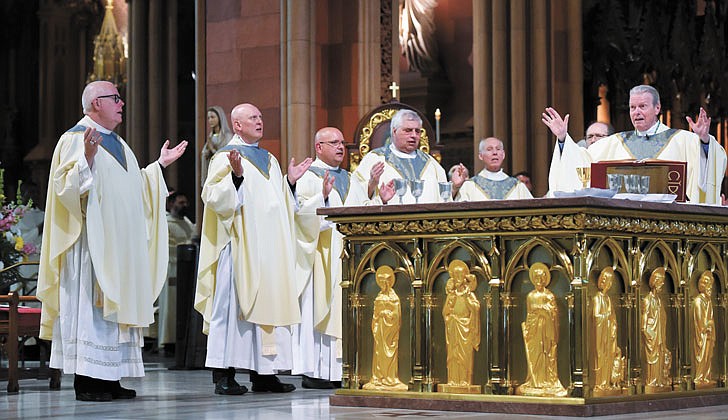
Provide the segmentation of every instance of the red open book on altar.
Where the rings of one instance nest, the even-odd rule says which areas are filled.
[[[685,184],[686,180],[686,162],[676,161],[654,160],[639,161],[631,160],[615,160],[613,161],[602,161],[591,164],[591,187],[598,188],[608,188],[607,181],[607,174],[631,174],[646,175],[650,176],[650,184],[649,193],[673,194],[677,195],[676,202],[686,202]]]

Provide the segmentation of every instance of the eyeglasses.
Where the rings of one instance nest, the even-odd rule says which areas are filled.
[[[327,144],[334,147],[344,146],[344,141],[342,140],[336,140],[334,141],[321,141],[318,143]]]
[[[120,95],[116,94],[111,94],[113,95],[107,95],[99,96],[95,99],[106,98],[113,98],[114,102],[114,103],[118,104],[122,99]]]

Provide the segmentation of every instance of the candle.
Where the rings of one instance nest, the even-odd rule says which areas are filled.
[[[437,108],[435,112],[436,128],[436,144],[440,144],[440,123],[441,113],[439,108]]]
[[[21,188],[22,180],[18,180],[17,188],[16,193],[16,203],[17,205],[21,205],[22,203],[22,199]]]
[[[4,202],[5,197],[4,194],[4,169],[0,168],[0,206],[5,203]]]

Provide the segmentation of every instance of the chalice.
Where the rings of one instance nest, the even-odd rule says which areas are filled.
[[[577,167],[576,170],[578,178],[582,183],[583,189],[586,189],[590,181],[591,175],[591,168],[592,167],[589,166],[585,167]]]
[[[407,182],[405,179],[397,178],[398,179],[394,179],[395,191],[399,198],[399,204],[402,204],[403,200],[403,196],[406,194],[407,190]]]

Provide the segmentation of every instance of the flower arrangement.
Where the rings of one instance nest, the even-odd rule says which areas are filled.
[[[32,243],[25,243],[21,234],[18,224],[22,219],[26,211],[32,207],[32,199],[24,204],[22,200],[20,187],[23,181],[18,181],[16,200],[6,203],[6,197],[4,193],[4,169],[0,169],[0,290],[18,280],[19,273],[16,265],[27,260],[29,255],[39,252]]]

